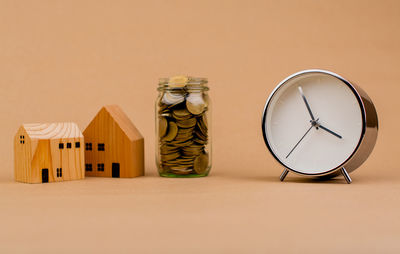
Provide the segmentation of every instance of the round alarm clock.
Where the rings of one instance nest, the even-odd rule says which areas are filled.
[[[352,183],[349,174],[362,164],[371,153],[376,142],[378,129],[378,120],[375,108],[370,98],[362,89],[336,74],[328,71],[315,69],[301,71],[288,77],[278,84],[267,100],[264,108],[262,120],[262,129],[265,143],[272,155],[284,168],[280,178],[282,182],[290,171],[298,174],[322,178],[329,178],[342,174],[348,183]]]

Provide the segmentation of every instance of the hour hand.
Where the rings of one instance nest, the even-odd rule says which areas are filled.
[[[301,86],[298,87],[298,88],[301,95],[306,106],[309,113],[311,117],[312,121],[315,121],[315,119],[310,107],[306,98],[304,94]]]
[[[323,126],[319,124],[318,127],[319,127],[324,130],[333,135],[341,139],[342,139],[342,136],[334,132]]]

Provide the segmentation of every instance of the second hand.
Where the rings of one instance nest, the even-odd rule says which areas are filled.
[[[294,150],[304,138],[314,126],[312,124],[310,127],[302,137],[296,144],[288,154],[286,157],[286,160]]]

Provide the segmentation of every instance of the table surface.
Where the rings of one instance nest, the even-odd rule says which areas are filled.
[[[2,0],[0,4],[0,189],[0,253],[305,253],[400,253],[400,178],[398,162],[400,90],[400,0],[365,1],[357,0],[254,0],[200,1],[174,0],[130,1],[120,0],[24,1]],[[308,68],[320,68],[336,72],[363,88],[372,99],[377,109],[380,124],[377,144],[369,159],[351,175],[354,183],[347,185],[342,177],[323,182],[289,174],[285,182],[278,181],[282,168],[267,151],[261,134],[261,115],[267,97],[277,84],[292,73]],[[82,131],[103,105],[118,103],[145,138],[146,176],[132,179],[113,179],[89,178],[79,181],[31,185],[13,182],[13,137],[22,123],[75,121]],[[212,103],[212,123],[213,165],[210,177],[196,179],[169,179],[158,177],[154,161],[155,154],[154,105],[158,78],[181,74],[208,77]]]
[[[285,182],[280,182],[277,175],[225,174],[216,172],[205,178],[187,179],[171,179],[158,177],[155,173],[133,179],[88,178],[84,180],[50,184],[33,185],[10,182],[1,182],[0,187],[1,210],[0,250],[4,253],[25,252],[69,253],[73,252],[156,253],[206,253],[246,253],[287,252],[298,253],[398,253],[400,249],[398,242],[400,235],[400,186],[398,180],[381,179],[360,173],[353,174],[354,182],[350,186],[341,178],[320,182],[289,175]]]

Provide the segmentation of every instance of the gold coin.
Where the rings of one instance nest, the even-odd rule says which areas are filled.
[[[197,174],[201,174],[205,173],[208,167],[209,159],[209,157],[207,153],[204,153],[200,155],[194,160],[194,170],[195,170]]]
[[[193,164],[194,159],[198,156],[189,156],[183,155],[179,158],[182,160],[188,162],[192,162]]]
[[[170,123],[169,121],[168,128],[168,133],[164,138],[163,140],[166,141],[170,141],[174,140],[174,139],[176,136],[178,131],[178,127],[177,127],[176,123],[175,123],[171,121]]]
[[[176,143],[181,143],[186,142],[192,139],[193,139],[193,135],[191,134],[180,135],[178,134],[175,139],[174,141],[178,142]]]
[[[186,166],[179,165],[177,166],[171,166],[171,169],[176,170],[185,170],[189,168]]]
[[[196,120],[197,119],[193,117],[188,119],[182,120],[177,120],[177,122],[176,122],[179,127],[184,128],[190,128],[195,126],[197,122]]]
[[[201,117],[202,121],[202,122],[207,129],[208,127],[208,123],[206,115],[202,115],[202,119]]]
[[[176,141],[185,141],[190,138],[193,138],[193,134],[191,133],[180,133],[178,132],[177,136],[175,138]]]
[[[163,161],[167,161],[175,159],[179,157],[180,155],[180,153],[178,152],[174,153],[165,155],[161,155],[161,160]]]
[[[185,175],[190,174],[192,171],[192,169],[173,169],[171,166],[171,171],[176,174]]]
[[[201,154],[203,150],[203,147],[199,148],[189,147],[184,147],[182,150],[184,156],[197,156]]]
[[[189,127],[191,128],[179,128],[178,133],[192,133],[193,135],[194,127]]]
[[[176,159],[176,163],[179,165],[192,166],[193,166],[193,162],[194,160],[192,159],[188,160],[178,159],[180,158]]]
[[[180,147],[186,147],[191,145],[195,142],[193,140],[189,139],[189,140],[181,142],[182,141],[175,141],[169,142],[175,146]]]
[[[165,155],[178,152],[179,151],[179,147],[164,145],[163,144],[160,148],[160,154]]]
[[[186,151],[182,153],[184,154],[182,155],[195,157],[200,155],[201,153],[201,151],[198,152],[194,151]]]
[[[200,117],[199,118],[198,125],[203,129],[207,130],[208,129],[208,125],[207,118],[205,114],[204,114]]]
[[[164,117],[160,117],[159,120],[159,136],[160,138],[164,137],[167,131],[168,123],[168,122]]]
[[[195,138],[193,141],[199,144],[205,145],[206,143],[207,145],[207,140],[202,140],[198,138]]]
[[[198,130],[200,130],[203,134],[207,135],[207,131],[208,129],[204,124],[202,121],[198,121],[197,124]]]
[[[168,166],[169,167],[174,166],[178,166],[178,164],[176,163],[171,163],[170,161],[166,161],[162,163],[164,166]]]
[[[197,115],[201,114],[204,110],[204,104],[193,104],[188,101],[186,101],[186,105],[188,110],[189,110],[189,112],[195,115]]]
[[[189,112],[195,115],[197,115],[201,114],[204,110],[206,105],[203,99],[202,94],[198,93],[191,93],[186,99],[186,106]]]
[[[188,84],[189,78],[186,76],[175,76],[170,78],[169,77],[169,82],[168,82],[170,87],[178,88],[186,86],[187,82]]]
[[[180,120],[188,119],[192,117],[191,113],[186,109],[175,109],[177,110],[173,110],[173,117]]]
[[[196,131],[195,134],[196,137],[201,140],[206,141],[208,140],[206,139],[208,139],[206,135],[202,134],[200,131]]]
[[[200,140],[207,141],[207,136],[205,135],[200,131],[195,131],[195,134]]]
[[[184,94],[177,92],[166,92],[163,96],[161,102],[162,103],[170,107],[178,104],[184,101],[185,99]]]

